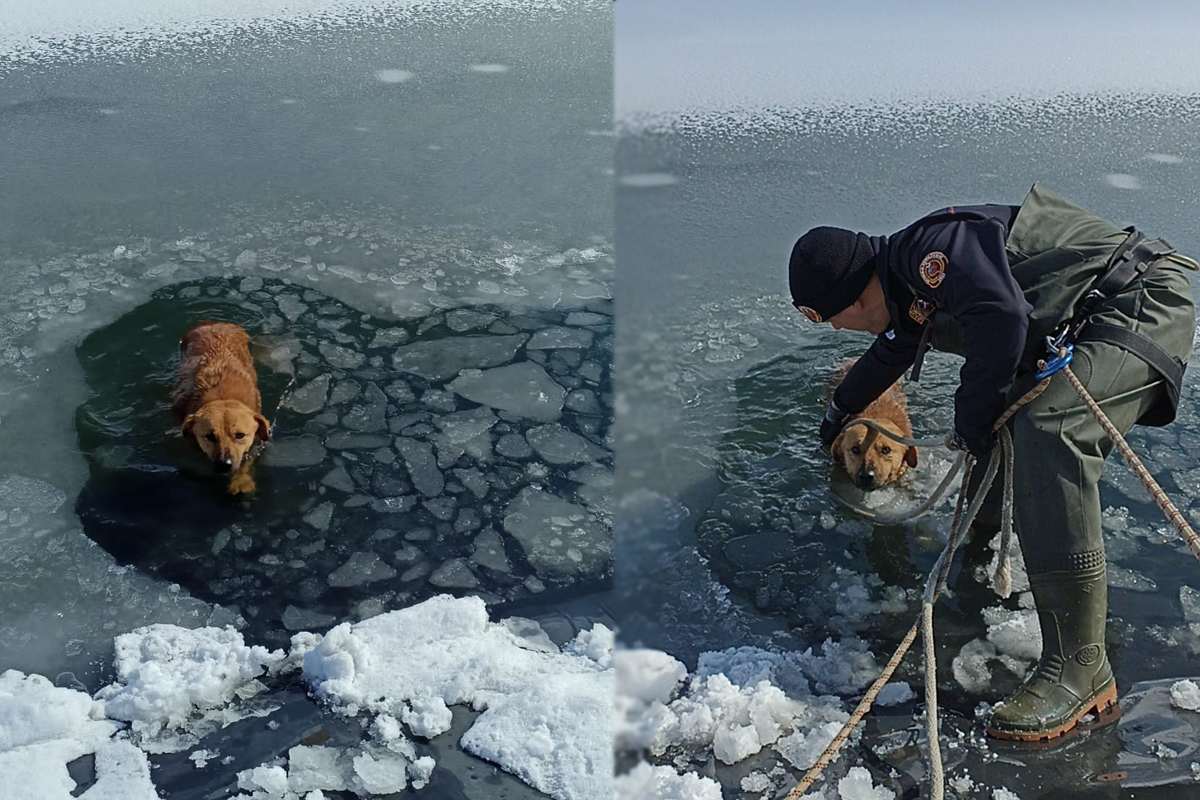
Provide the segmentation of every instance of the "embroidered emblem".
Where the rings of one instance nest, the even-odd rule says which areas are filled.
[[[797,305],[796,308],[806,316],[810,320],[815,323],[821,323],[823,320],[822,316],[815,310],[807,306]]]
[[[890,329],[884,333],[885,337],[889,340],[894,340],[896,335],[894,329]]]
[[[924,324],[926,321],[936,309],[936,305],[919,297],[915,298],[908,311],[910,318],[918,324]]]
[[[1101,648],[1095,644],[1089,644],[1080,650],[1076,655],[1076,659],[1082,666],[1088,666],[1098,661],[1101,655]]]
[[[943,252],[933,251],[926,255],[922,260],[919,266],[919,274],[923,281],[931,288],[937,288],[944,280],[949,261]]]

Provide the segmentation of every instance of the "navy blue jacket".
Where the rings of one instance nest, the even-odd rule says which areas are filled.
[[[848,373],[834,395],[835,404],[844,411],[857,414],[879,396],[912,365],[917,355],[923,325],[931,325],[933,312],[951,315],[959,324],[965,362],[960,372],[960,385],[955,395],[955,430],[976,454],[987,450],[993,438],[991,428],[1002,412],[1025,346],[1030,306],[1011,272],[1004,244],[1019,206],[987,205],[948,208],[932,213],[890,237],[873,237],[876,253],[874,266],[881,283],[893,326],[879,337]]]

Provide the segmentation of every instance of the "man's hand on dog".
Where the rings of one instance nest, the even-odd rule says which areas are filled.
[[[825,449],[829,449],[845,425],[849,414],[838,408],[835,403],[831,400],[819,430],[820,438]]]
[[[990,452],[996,441],[996,434],[990,432],[984,437],[974,437],[973,440],[969,440],[957,431],[953,431],[947,437],[945,443],[949,449],[967,452],[978,460],[983,460]]]

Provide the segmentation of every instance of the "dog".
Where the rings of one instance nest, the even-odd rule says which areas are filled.
[[[252,460],[251,451],[256,438],[266,442],[270,436],[270,424],[261,412],[261,400],[246,331],[236,324],[204,320],[185,334],[180,343],[180,366],[178,383],[172,395],[172,409],[181,422],[180,433],[185,437],[191,437],[210,460],[217,474],[230,474],[229,495],[252,494],[256,487],[250,472]]]
[[[852,477],[857,488],[870,491],[895,483],[909,468],[917,467],[917,448],[904,445],[864,425],[843,428],[831,446],[831,457]],[[911,424],[908,417],[906,398],[899,379],[860,413],[852,416],[847,423],[855,419],[868,419],[889,431],[906,438],[912,438]],[[855,362],[852,360],[843,364],[837,375],[839,383]]]

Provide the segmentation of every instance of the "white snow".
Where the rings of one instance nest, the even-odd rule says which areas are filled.
[[[605,643],[612,634],[595,629],[563,652],[550,652],[513,632],[510,626],[489,622],[483,600],[475,597],[456,599],[445,594],[408,608],[333,628],[304,658],[304,675],[317,695],[345,714],[366,710],[392,717],[378,726],[386,738],[393,732],[395,716],[431,734],[449,721],[431,724],[429,715],[449,705],[466,704],[485,710],[461,741],[468,750],[491,760],[559,800],[597,796],[611,790],[611,712],[614,672],[589,656],[611,662]],[[581,646],[590,656],[574,655]]]
[[[159,732],[181,728],[195,712],[227,706],[239,693],[246,694],[246,685],[270,668],[279,666],[285,657],[281,651],[270,652],[263,648],[246,646],[240,633],[231,628],[203,628],[191,630],[172,625],[158,624],[140,628],[115,639],[115,663],[118,681],[97,692],[97,699],[103,701],[108,717],[134,722],[133,729],[143,739],[153,739]]]
[[[1171,704],[1176,707],[1187,710],[1200,711],[1200,688],[1194,680],[1182,680],[1173,684],[1170,688]]]
[[[646,750],[655,755],[702,756],[710,750],[722,763],[734,764],[771,746],[792,763],[815,760],[848,717],[838,697],[814,696],[809,686],[809,677],[830,678],[825,659],[840,650],[837,644],[825,643],[826,653],[816,657],[812,652],[779,654],[748,647],[701,654],[697,668],[680,697],[667,703],[679,683],[681,666],[667,654],[651,655],[652,651],[618,651],[615,659],[620,680],[618,684],[616,745],[619,750]],[[644,677],[639,674],[641,664],[647,667]]]
[[[149,766],[144,752],[123,739],[112,738],[119,725],[104,718],[103,705],[79,691],[54,687],[45,677],[9,670],[0,675],[0,776],[4,777],[5,800],[70,800],[75,784],[68,774],[66,764],[82,756],[95,753],[97,782],[80,796],[89,800],[156,800],[157,796],[149,775]]]
[[[642,800],[650,798],[657,800],[722,800],[721,786],[711,779],[692,773],[679,774],[670,766],[652,766],[643,762],[627,773],[616,777],[614,784],[617,800]]]
[[[991,794],[991,800],[1020,800],[1020,797],[1014,792],[1004,787],[996,787]]]
[[[869,771],[863,767],[852,767],[846,776],[839,780],[838,785],[839,795],[842,800],[891,800],[895,797],[895,793],[884,786],[874,786]]]

